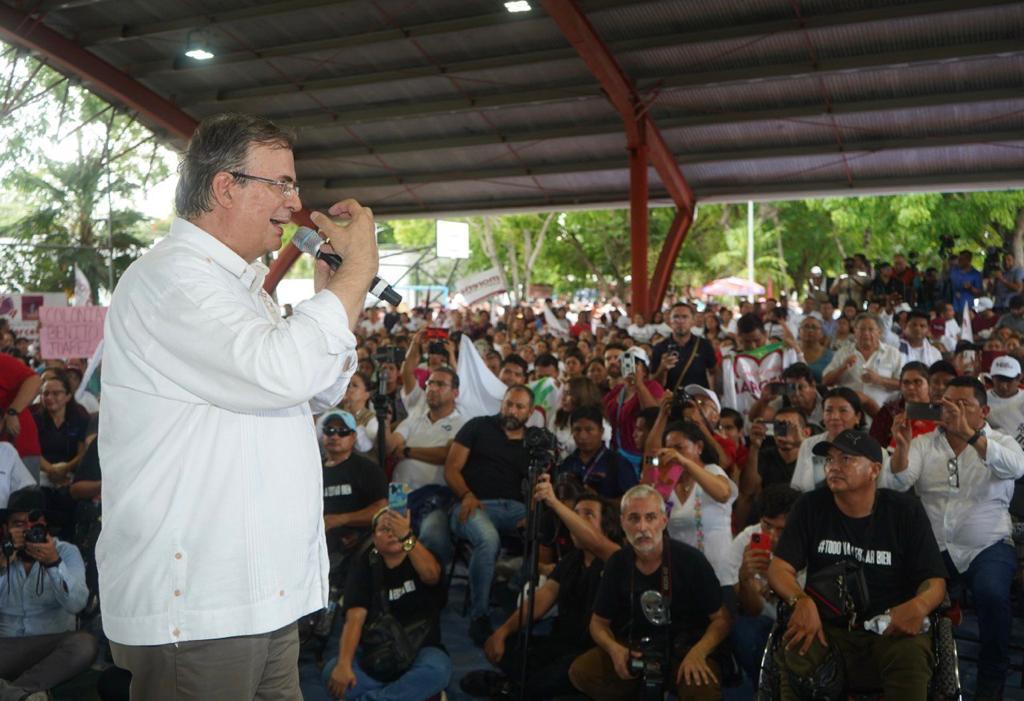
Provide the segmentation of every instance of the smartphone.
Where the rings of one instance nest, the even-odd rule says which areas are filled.
[[[761,550],[770,553],[772,552],[772,543],[770,535],[760,532],[755,532],[751,534],[750,547],[753,550]]]
[[[938,404],[908,402],[906,405],[906,418],[913,420],[941,421],[942,417],[942,407]]]
[[[788,433],[789,428],[789,424],[784,421],[774,421],[772,423],[773,431],[772,435],[785,437]]]
[[[628,377],[636,375],[636,360],[634,356],[630,354],[623,354],[620,359],[620,363],[621,373],[623,377]]]
[[[388,498],[388,509],[402,515],[406,514],[408,506],[408,496],[410,489],[409,485],[405,483],[389,483]]]
[[[445,328],[433,327],[428,327],[425,331],[425,339],[430,340],[448,340],[449,336],[449,330]]]
[[[786,383],[779,381],[775,381],[767,383],[766,388],[770,394],[777,396],[783,394],[786,389]]]
[[[764,433],[765,437],[774,437],[776,434],[776,423],[771,421],[763,421]]]

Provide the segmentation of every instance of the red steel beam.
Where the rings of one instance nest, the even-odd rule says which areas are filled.
[[[123,104],[140,114],[146,122],[159,128],[183,142],[188,142],[199,122],[171,102],[149,89],[127,74],[46,26],[38,19],[0,3],[0,40],[46,56],[49,64],[61,72],[79,77],[89,89],[106,98]],[[264,287],[270,294],[301,253],[293,246],[286,246],[275,259],[265,280]],[[299,225],[313,226],[305,209],[293,216]]]
[[[541,0],[545,9],[600,83],[609,100],[623,119],[630,151],[632,255],[633,268],[632,273],[633,309],[647,314],[662,303],[673,266],[692,219],[695,200],[693,193],[656,125],[647,112],[645,103],[609,49],[587,18],[576,0]],[[654,281],[647,290],[647,216],[640,217],[635,196],[640,189],[644,189],[646,205],[647,173],[643,169],[643,183],[637,181],[641,169],[635,166],[633,152],[640,144],[656,170],[679,211],[660,254]],[[638,296],[638,284],[643,284],[644,292]],[[643,250],[635,250],[642,244]]]
[[[648,263],[647,259],[649,234],[648,227],[649,218],[648,201],[649,194],[648,183],[648,157],[646,144],[642,142],[630,149],[629,157],[630,167],[630,211],[631,233],[631,258],[632,274],[631,285],[633,314],[642,313],[649,322],[648,293]]]

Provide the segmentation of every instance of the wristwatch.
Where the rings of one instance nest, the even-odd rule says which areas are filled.
[[[404,446],[402,450],[403,457],[405,458],[409,458],[410,456],[411,448],[408,446]]]
[[[792,608],[802,599],[807,598],[807,594],[803,592],[798,592],[792,596],[787,600],[787,604]]]
[[[19,411],[13,408],[8,408],[6,411],[6,415],[11,416],[19,416]]]
[[[978,429],[971,437],[966,440],[967,444],[972,446],[984,435],[982,430]]]
[[[415,546],[418,541],[416,535],[411,532],[401,539],[403,551],[408,552],[412,550]]]

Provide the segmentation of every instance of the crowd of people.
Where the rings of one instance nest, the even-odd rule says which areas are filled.
[[[519,692],[521,664],[529,664],[525,698],[634,699],[662,686],[682,699],[720,699],[726,686],[760,683],[763,650],[778,627],[779,698],[808,698],[829,664],[884,691],[886,698],[925,699],[936,660],[926,621],[937,613],[973,609],[980,633],[976,699],[1001,699],[1009,667],[1011,595],[1020,576],[1013,524],[1024,516],[1024,391],[1024,271],[1008,253],[982,274],[963,251],[942,270],[919,270],[903,256],[873,265],[857,255],[832,279],[816,267],[805,290],[784,300],[743,301],[735,306],[672,297],[649,318],[620,303],[558,305],[550,301],[459,310],[438,307],[365,309],[355,330],[358,363],[342,400],[315,420],[322,458],[324,528],[330,563],[331,607],[308,620],[305,642],[320,640],[324,690],[338,698],[432,699],[454,684],[479,697],[512,697]],[[87,622],[97,611],[95,544],[101,528],[102,482],[96,438],[103,395],[82,388],[83,362],[42,361],[29,343],[0,326],[0,408],[5,409],[0,457],[0,518],[4,528],[0,575],[0,698],[22,698],[54,688],[94,664],[98,642]],[[453,560],[466,567],[466,629],[493,666],[454,679],[440,623]],[[519,550],[536,503],[539,583],[529,605],[507,603],[503,591],[522,588],[522,577],[498,565]],[[387,622],[403,630],[404,662],[376,653]],[[102,679],[105,698],[127,698],[127,672],[111,666]],[[830,590],[838,570],[866,592],[862,599]],[[531,609],[541,631],[524,651],[521,633]],[[337,649],[322,649],[332,630],[341,637]]]

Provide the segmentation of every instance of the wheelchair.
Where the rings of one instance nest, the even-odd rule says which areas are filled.
[[[961,701],[962,697],[959,675],[956,644],[953,635],[953,622],[944,613],[949,606],[948,599],[930,615],[933,651],[936,663],[929,685],[928,694],[929,701]],[[781,678],[785,671],[776,663],[775,654],[780,646],[789,619],[790,609],[784,602],[779,602],[776,624],[772,629],[762,657],[760,678],[754,701],[778,701],[781,697]],[[855,683],[848,683],[841,697],[853,701],[877,701],[883,698],[880,689],[858,688]],[[828,701],[826,696],[811,695],[814,700]]]

